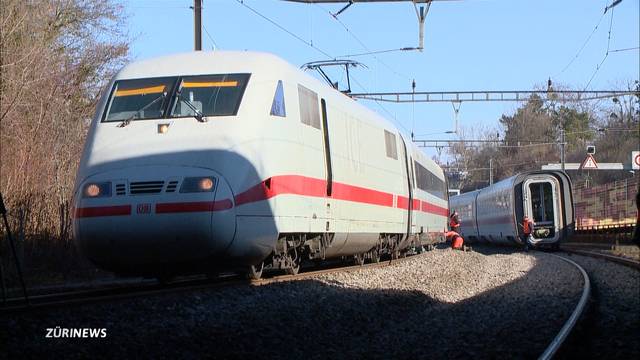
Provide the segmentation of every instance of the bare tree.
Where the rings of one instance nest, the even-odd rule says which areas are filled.
[[[44,0],[38,1],[0,0],[0,188],[11,210],[11,218],[22,242],[32,241],[27,247],[38,247],[38,242],[69,242],[70,202],[74,177],[87,126],[86,120],[92,116],[100,90],[112,75],[126,60],[128,49],[128,35],[123,31],[124,13],[121,5],[112,0]]]

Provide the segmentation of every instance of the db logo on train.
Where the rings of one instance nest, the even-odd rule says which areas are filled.
[[[137,214],[150,214],[151,212],[151,204],[147,203],[142,203],[144,204],[137,204],[136,210]]]

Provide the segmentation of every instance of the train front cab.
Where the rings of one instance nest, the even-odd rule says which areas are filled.
[[[557,249],[559,242],[570,233],[573,222],[573,215],[569,181],[565,174],[557,173],[540,173],[527,175],[522,184],[522,214],[528,216],[535,224],[532,243],[536,246],[550,246]],[[522,216],[517,221],[522,224]]]

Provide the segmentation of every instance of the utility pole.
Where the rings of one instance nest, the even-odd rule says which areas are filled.
[[[195,51],[202,51],[202,38],[201,31],[202,25],[201,27],[202,17],[202,0],[194,0],[194,37],[195,35],[194,41],[195,41],[194,45]]]
[[[489,160],[489,173],[490,171],[489,178],[489,184],[490,186],[493,185],[493,160],[491,157]]]
[[[560,137],[561,135],[560,144],[561,170],[565,172],[565,132],[564,125],[560,130]]]

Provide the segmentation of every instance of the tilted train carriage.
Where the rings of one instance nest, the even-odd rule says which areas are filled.
[[[526,214],[535,224],[532,242],[534,246],[558,248],[560,242],[572,235],[574,230],[574,213],[571,181],[566,173],[559,171],[530,171],[513,176],[482,189],[451,197],[450,202],[451,211],[457,211],[461,220],[460,232],[464,238],[473,241],[501,244],[522,244],[522,219]]]

